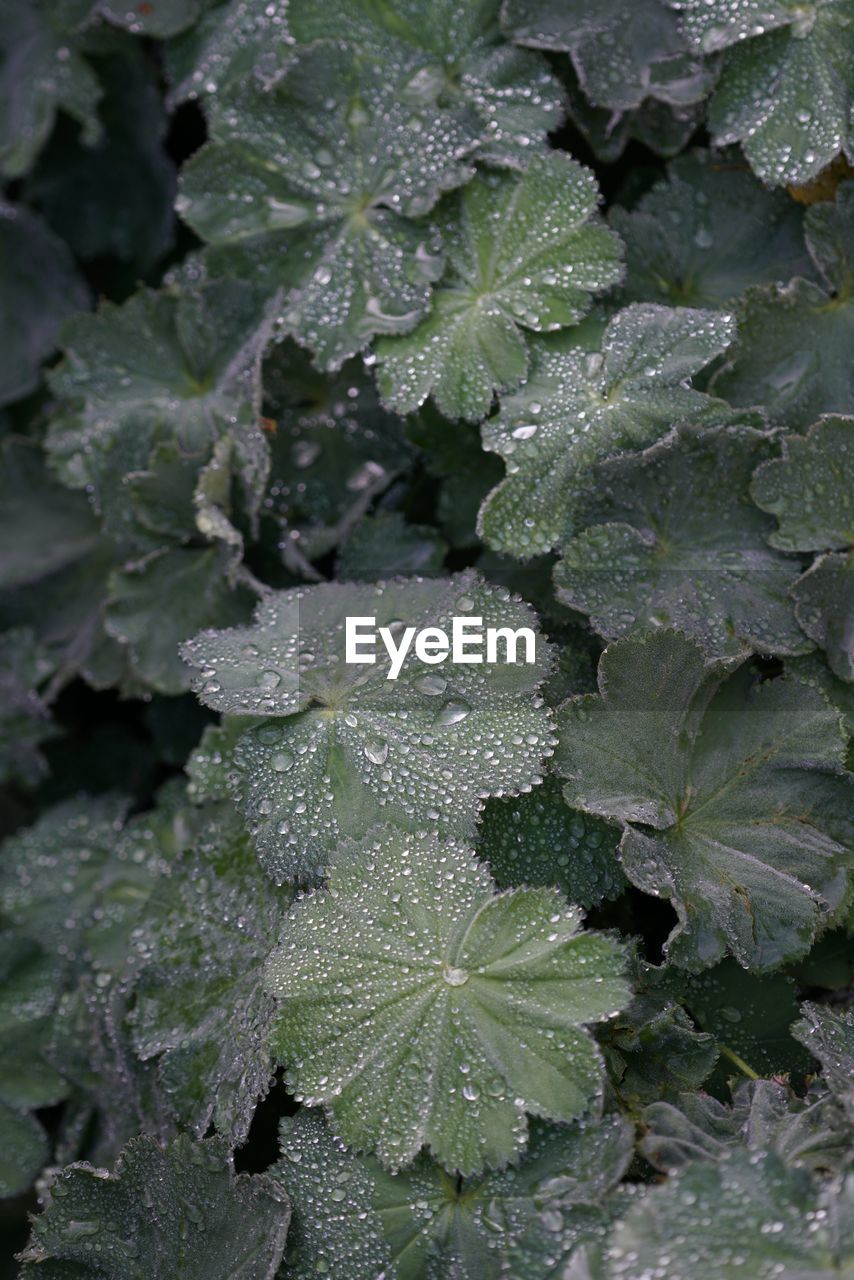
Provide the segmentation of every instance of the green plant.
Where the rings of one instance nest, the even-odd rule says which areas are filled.
[[[823,1280],[854,1275],[854,995],[850,739],[854,722],[854,17],[849,0],[455,0],[6,0],[0,34],[0,692],[0,1221],[8,1238],[0,1275],[101,1280],[300,1280]],[[487,662],[464,662],[478,627],[486,630]]]

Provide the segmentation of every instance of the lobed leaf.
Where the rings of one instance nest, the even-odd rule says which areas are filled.
[[[725,407],[687,385],[688,380],[726,347],[734,331],[730,315],[638,304],[617,313],[600,336],[594,329],[554,341],[543,340],[535,347],[529,376],[519,393],[504,398],[499,412],[482,427],[484,449],[500,454],[507,462],[507,476],[486,499],[479,516],[479,532],[490,547],[522,559],[548,550],[573,534],[579,517],[578,504],[589,487],[593,465],[624,450],[651,444],[680,420],[717,422]]]
[[[621,456],[597,468],[588,527],[564,545],[554,574],[558,600],[589,615],[596,631],[610,641],[630,632],[674,626],[698,642],[709,657],[733,656],[752,650],[764,653],[799,654],[809,649],[787,594],[795,582],[800,565],[765,545],[770,521],[748,500],[752,472],[776,452],[775,439],[749,425],[735,425],[704,429],[681,427],[642,453]]]
[[[621,948],[603,935],[579,932],[580,911],[566,906],[556,889],[519,889],[496,897],[490,876],[465,847],[421,833],[414,835],[386,828],[339,851],[327,889],[298,900],[288,918],[281,944],[268,963],[267,986],[282,1001],[273,1043],[291,1088],[310,1105],[327,1105],[345,1142],[370,1148],[393,1170],[402,1167],[426,1145],[446,1168],[466,1173],[509,1161],[526,1142],[526,1112],[567,1121],[596,1106],[602,1090],[602,1060],[584,1025],[611,1017],[627,999]]]
[[[746,668],[726,680],[720,667],[706,667],[700,649],[678,633],[666,632],[616,642],[605,651],[599,669],[600,695],[567,701],[559,715],[560,744],[555,760],[557,772],[570,779],[564,795],[572,805],[625,824],[620,854],[627,875],[640,889],[671,900],[679,919],[666,944],[670,959],[694,971],[708,967],[729,951],[746,967],[768,969],[806,953],[823,922],[843,899],[850,855],[843,843],[847,838],[843,814],[850,778],[843,770],[844,741],[837,715],[820,695],[800,684],[781,681],[752,684]]]
[[[228,715],[262,718],[264,723],[247,729],[234,748],[233,792],[253,833],[264,866],[278,880],[316,877],[344,836],[362,836],[378,821],[390,821],[411,829],[427,828],[463,838],[473,835],[475,819],[486,797],[518,792],[540,780],[541,761],[553,750],[550,717],[537,691],[549,667],[548,646],[537,636],[535,662],[425,666],[411,647],[396,681],[388,680],[389,660],[379,639],[375,665],[345,664],[345,617],[373,617],[399,638],[405,627],[435,626],[450,631],[452,616],[482,617],[484,626],[537,627],[533,612],[505,589],[490,586],[470,570],[449,579],[400,579],[378,584],[329,584],[271,594],[259,605],[254,626],[203,633],[183,646],[183,657],[197,672],[192,685],[205,704]]]
[[[439,220],[448,256],[448,270],[434,296],[431,313],[408,336],[382,341],[377,347],[379,389],[386,404],[404,414],[416,409],[431,395],[444,415],[475,420],[489,412],[494,392],[512,391],[524,379],[528,366],[527,345],[521,330],[550,331],[578,322],[590,308],[590,294],[604,289],[621,279],[619,240],[602,225],[596,213],[598,191],[591,173],[560,152],[533,157],[523,175],[483,174],[476,179]]]

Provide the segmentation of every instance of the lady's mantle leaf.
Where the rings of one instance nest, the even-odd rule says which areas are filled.
[[[391,75],[399,76],[399,94],[405,99],[431,101],[444,108],[467,103],[482,121],[478,156],[493,163],[523,166],[547,133],[557,128],[563,118],[564,96],[560,84],[540,55],[510,46],[500,38],[497,19],[501,0],[480,0],[462,6],[455,0],[395,0],[394,4],[362,0],[333,0],[320,6],[313,0],[288,0],[287,23],[290,34],[302,45],[323,37],[336,38],[371,54],[388,67]]]
[[[835,203],[814,204],[805,216],[806,246],[826,287],[795,277],[787,285],[749,288],[739,308],[738,336],[711,387],[733,404],[747,406],[762,404],[775,424],[805,430],[822,413],[849,413],[854,399],[854,374],[850,357],[854,336],[854,181],[839,186]]]
[[[842,681],[854,682],[854,551],[821,556],[792,588],[796,615],[802,629],[813,641],[824,649],[832,672]]]
[[[280,917],[289,904],[288,896],[274,888],[261,869],[247,836],[235,827],[236,817],[214,812],[188,851],[158,883],[135,939],[138,958],[134,987],[133,1036],[136,1051],[143,1060],[158,1056],[163,1092],[178,1119],[200,1137],[212,1122],[235,1144],[244,1142],[257,1100],[266,1093],[272,1071],[268,1041],[274,1003],[261,986],[259,972],[275,941]]]
[[[756,1151],[774,1151],[788,1166],[801,1166],[820,1172],[844,1168],[854,1153],[854,1145],[832,1096],[821,1086],[812,1089],[803,1100],[782,1082],[761,1079],[741,1082],[734,1090],[732,1107],[704,1093],[681,1093],[676,1104],[659,1100],[645,1108],[642,1119],[645,1132],[639,1148],[647,1160],[662,1172],[671,1172],[699,1159],[718,1160],[740,1146]]]
[[[82,53],[81,29],[91,12],[93,0],[4,0],[3,19],[0,29],[0,173],[7,178],[19,178],[27,172],[49,136],[59,109],[66,111],[82,126],[84,141],[95,142],[100,132],[96,108],[101,91],[98,81]]]
[[[548,776],[542,785],[523,796],[488,802],[480,824],[477,852],[486,862],[499,887],[554,885],[571,901],[587,908],[618,895],[625,886],[625,879],[616,856],[620,833],[618,828],[596,817],[571,808],[563,798],[559,781]]]
[[[24,1276],[72,1276],[97,1280],[174,1280],[179,1275],[190,1280],[273,1280],[283,1254],[290,1210],[282,1189],[266,1176],[233,1175],[227,1142],[218,1138],[195,1143],[183,1134],[164,1149],[152,1137],[133,1138],[123,1150],[113,1175],[84,1163],[69,1165],[54,1176],[45,1209],[33,1221],[33,1235],[22,1256]]]
[[[801,1007],[802,1018],[792,1027],[792,1033],[821,1064],[825,1083],[844,1108],[852,1124],[854,1124],[854,1013],[845,1009],[836,1010],[810,1002],[805,1002]]]
[[[20,1195],[27,1191],[49,1157],[49,1146],[46,1135],[39,1121],[33,1116],[17,1111],[0,1101],[0,1200]]]
[[[57,333],[63,321],[90,304],[89,289],[76,267],[69,249],[38,217],[26,209],[0,200],[0,286],[3,296],[3,312],[0,321],[0,406],[10,403],[32,392],[39,383],[41,363],[54,352],[57,342]]]
[[[223,269],[233,270],[235,244],[249,250],[239,269],[268,284],[271,295],[282,285],[292,287],[283,311],[285,327],[326,368],[336,368],[366,345],[374,333],[402,333],[413,327],[429,305],[430,285],[442,267],[429,228],[410,220],[428,212],[443,192],[469,179],[472,171],[463,160],[477,143],[476,124],[466,111],[451,113],[417,97],[405,101],[387,67],[341,44],[323,40],[299,51],[267,89],[251,79],[214,110],[211,121],[212,141],[184,166],[178,207],[182,216],[207,242],[231,247],[214,258]]]
[[[18,780],[28,786],[35,786],[48,773],[48,765],[40,749],[41,744],[57,736],[59,731],[38,689],[52,670],[52,664],[29,627],[14,627],[0,633],[0,781]]]
[[[424,665],[411,647],[397,680],[388,680],[389,662],[382,640],[378,640],[376,665],[345,664],[345,617],[376,617],[376,625],[389,627],[397,645],[406,627],[438,627],[450,632],[453,616],[482,618],[484,627],[537,627],[534,613],[504,588],[494,587],[470,570],[451,579],[401,579],[379,584],[329,584],[273,594],[259,605],[254,626],[202,633],[183,647],[183,658],[199,672],[192,685],[204,703],[230,715],[271,718],[243,735],[236,746],[232,782],[266,868],[275,878],[312,877],[326,863],[343,835],[362,836],[378,821],[391,821],[409,828],[434,827],[444,834],[470,838],[484,798],[523,790],[540,780],[540,765],[553,748],[550,717],[537,691],[549,667],[548,647],[538,634],[534,664],[505,662],[501,644],[497,663]]]
[[[814,271],[803,244],[803,209],[782,192],[769,192],[751,173],[736,150],[723,152],[695,150],[671,162],[667,178],[656,183],[630,211],[617,207],[611,211],[610,222],[627,244],[627,276],[622,294],[629,300],[704,307],[730,305],[748,286],[770,284],[795,275],[811,277]]]
[[[621,279],[620,240],[602,224],[596,212],[598,192],[593,174],[560,152],[533,157],[523,175],[482,174],[458,198],[440,221],[449,259],[448,271],[434,297],[431,313],[410,335],[378,343],[379,387],[386,402],[401,413],[413,411],[432,394],[440,410],[448,417],[483,418],[490,408],[494,391],[509,391],[524,379],[528,363],[526,342],[520,329],[550,331],[578,322],[590,307],[590,294],[604,289]]]
[[[99,0],[97,8],[111,23],[125,27],[135,34],[157,37],[171,37],[192,24],[211,4],[211,0],[155,0],[148,4],[138,4],[130,9],[127,0]]]
[[[293,1090],[310,1105],[327,1104],[344,1141],[371,1148],[392,1168],[400,1168],[426,1145],[446,1168],[466,1173],[511,1160],[525,1142],[526,1112],[567,1121],[594,1106],[603,1086],[601,1056],[583,1024],[605,1020],[620,1009],[628,999],[620,947],[604,935],[580,932],[580,910],[567,906],[556,889],[520,889],[497,896],[488,872],[463,845],[383,828],[360,844],[341,849],[327,889],[298,900],[287,919],[281,944],[268,963],[268,986],[283,1001],[273,1042]]]
[[[568,701],[560,712],[561,743],[555,760],[558,771],[571,779],[565,794],[570,804],[626,824],[620,852],[627,875],[641,890],[671,899],[680,919],[667,944],[671,959],[691,970],[709,966],[729,951],[745,966],[766,969],[806,953],[826,912],[836,907],[844,896],[850,854],[834,837],[845,828],[841,819],[852,779],[842,769],[844,742],[837,714],[818,693],[798,683],[779,680],[751,686],[747,668],[725,681],[722,670],[705,666],[701,650],[678,633],[664,632],[614,643],[602,656],[599,673],[600,695]]]
[[[722,73],[710,108],[709,125],[719,143],[741,142],[752,167],[767,185],[804,184],[821,172],[841,151],[854,160],[850,85],[854,82],[854,29],[849,0],[819,0],[809,5],[786,0],[668,0],[672,8],[683,12],[683,28],[694,49],[707,53],[726,48]]]
[[[258,294],[238,279],[206,278],[195,263],[159,293],[144,289],[120,306],[104,304],[95,315],[74,318],[63,331],[66,358],[51,376],[52,390],[64,399],[68,409],[52,422],[48,447],[66,482],[76,487],[95,483],[97,499],[104,504],[96,482],[102,477],[118,486],[126,473],[144,470],[158,438],[178,443],[183,454],[202,454],[238,420],[254,427],[260,410],[260,372],[262,355],[271,335],[273,317],[259,304]],[[122,455],[118,475],[110,455],[120,447]]]
[[[776,1154],[737,1151],[717,1164],[695,1162],[654,1189],[632,1207],[614,1231],[604,1272],[608,1280],[637,1280],[639,1276],[676,1280],[826,1280],[846,1274],[851,1255],[851,1191],[835,1183],[822,1187],[803,1169],[788,1170]]]
[[[556,342],[542,341],[535,349],[530,375],[519,393],[504,399],[499,413],[483,425],[483,447],[506,458],[508,476],[489,496],[480,511],[480,533],[492,548],[523,558],[545,551],[571,535],[577,522],[576,504],[588,485],[591,466],[623,450],[653,443],[680,420],[719,420],[723,406],[686,385],[689,378],[726,347],[734,331],[731,316],[715,312],[637,305],[623,310],[607,325],[599,348],[570,334]]]
[[[843,550],[854,545],[854,418],[829,415],[815,423],[804,436],[790,435],[782,437],[782,457],[767,461],[759,467],[752,483],[752,496],[759,507],[777,517],[778,527],[767,539],[772,545],[787,551]]]
[[[792,589],[799,623],[808,636],[825,649],[831,670],[842,680],[854,681],[854,562],[850,548],[854,548],[854,418],[827,416],[813,425],[805,436],[783,437],[783,458],[763,463],[754,476],[752,494],[758,505],[778,518],[778,529],[768,537],[772,545],[793,551],[832,549],[838,553],[819,557]]]
[[[518,43],[545,49],[570,51],[581,86],[592,104],[618,111],[636,107],[649,97],[675,105],[691,104],[705,97],[715,77],[700,57],[691,57],[674,16],[662,0],[505,0],[503,11],[504,26]]]
[[[810,648],[796,621],[788,593],[799,571],[799,564],[766,546],[769,521],[748,499],[752,471],[776,449],[772,439],[748,425],[705,429],[681,428],[643,453],[618,458],[596,469],[595,523],[564,546],[555,574],[559,600],[590,615],[594,628],[609,640],[635,630],[667,626],[678,627],[698,642],[710,657],[737,655],[749,649],[763,653],[799,654]]]
[[[588,1236],[604,1233],[611,1216],[602,1202],[623,1174],[633,1151],[630,1125],[615,1116],[562,1128],[534,1122],[527,1151],[514,1166],[459,1183],[426,1156],[419,1156],[411,1170],[392,1175],[374,1158],[347,1151],[319,1115],[304,1110],[282,1124],[282,1159],[269,1174],[285,1188],[294,1208],[288,1242],[287,1275],[302,1280],[322,1274],[333,1280],[375,1280],[381,1273],[402,1280],[427,1280],[438,1275],[452,1275],[459,1280],[495,1280],[508,1273],[520,1280],[539,1280]]]

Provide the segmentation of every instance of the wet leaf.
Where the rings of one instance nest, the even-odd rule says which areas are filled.
[[[464,1180],[461,1185],[424,1155],[408,1171],[390,1175],[375,1158],[349,1153],[318,1115],[303,1111],[282,1125],[282,1158],[270,1175],[285,1187],[293,1206],[286,1272],[296,1278],[327,1274],[331,1280],[371,1280],[383,1273],[405,1280],[426,1280],[440,1272],[468,1280],[494,1280],[510,1271],[521,1280],[543,1275],[589,1235],[604,1233],[610,1218],[603,1202],[627,1165],[632,1145],[630,1127],[617,1117],[560,1128],[533,1121],[529,1146],[517,1164],[494,1174]]]
[[[0,171],[7,178],[19,178],[28,171],[51,133],[58,111],[63,110],[80,123],[85,142],[96,142],[100,129],[96,110],[101,91],[97,80],[82,51],[81,31],[93,6],[93,0],[5,0],[0,45]]]
[[[497,663],[425,665],[411,645],[397,679],[391,681],[389,654],[378,637],[375,665],[345,663],[345,617],[375,617],[377,627],[387,626],[396,647],[406,628],[439,627],[451,633],[453,616],[482,618],[484,627],[537,628],[533,612],[504,588],[494,588],[470,570],[451,579],[400,579],[374,585],[332,584],[272,594],[259,605],[254,626],[202,633],[183,647],[184,658],[196,671],[192,686],[206,705],[232,716],[263,718],[265,723],[247,729],[234,748],[232,788],[257,843],[262,863],[276,879],[316,877],[344,835],[363,836],[379,820],[470,839],[485,797],[518,793],[541,779],[541,763],[554,746],[549,714],[537,692],[550,664],[546,644],[536,636],[533,665],[523,661],[524,640],[516,663],[507,662],[504,644],[497,646]]]
[[[782,192],[770,192],[750,172],[737,151],[716,152],[697,149],[675,159],[669,167],[667,178],[656,183],[630,211],[615,207],[610,214],[610,222],[626,243],[627,275],[622,291],[627,300],[704,307],[731,306],[748,286],[772,284],[795,275],[810,279],[816,275],[803,243],[803,211]]]
[[[792,1028],[792,1033],[821,1064],[825,1083],[844,1108],[850,1123],[854,1124],[854,1036],[854,1015],[843,1007],[838,1010],[807,1001],[801,1005],[801,1017]]]
[[[696,52],[725,51],[721,75],[709,109],[709,126],[718,143],[741,142],[746,156],[759,177],[769,186],[809,182],[842,151],[854,159],[849,90],[854,76],[854,29],[847,0],[832,0],[805,6],[782,0],[668,0],[672,8],[683,13],[683,29]]]
[[[720,666],[706,666],[700,649],[676,632],[619,640],[605,651],[599,669],[600,695],[568,701],[559,714],[560,745],[555,760],[557,771],[570,780],[565,792],[568,803],[626,825],[620,852],[626,874],[641,890],[671,900],[679,919],[667,942],[669,959],[693,971],[708,967],[729,951],[746,967],[768,969],[805,954],[822,924],[843,899],[850,855],[844,846],[844,810],[850,777],[843,772],[844,741],[837,714],[820,695],[798,683],[777,680],[756,685],[746,667],[728,679]]]
[[[503,9],[504,26],[517,43],[543,49],[569,51],[582,89],[593,104],[616,111],[637,107],[649,97],[674,105],[692,104],[705,97],[714,82],[714,74],[701,57],[691,56],[672,12],[662,0],[506,0]]]
[[[464,846],[383,828],[360,844],[339,849],[327,889],[298,900],[287,919],[281,945],[268,962],[268,987],[281,1002],[273,1044],[292,1090],[310,1105],[327,1105],[342,1139],[359,1147],[371,1147],[392,1170],[406,1164],[426,1145],[446,1168],[466,1173],[510,1160],[526,1143],[526,1112],[567,1121],[596,1106],[602,1087],[602,1060],[583,1024],[607,1020],[627,1001],[621,948],[604,935],[580,932],[580,911],[567,906],[556,889],[520,889],[496,896],[490,875]]]
[[[711,387],[734,405],[763,405],[774,424],[805,431],[820,414],[849,413],[854,398],[849,352],[854,331],[854,264],[850,261],[854,224],[854,182],[839,185],[836,204],[821,203],[811,206],[805,217],[806,245],[826,287],[795,276],[787,285],[749,288],[738,308],[738,335]]]
[[[804,436],[786,435],[781,438],[782,457],[765,462],[758,470],[752,483],[752,496],[759,507],[777,517],[777,527],[767,539],[772,545],[787,551],[842,550],[854,545],[854,418],[827,416],[812,425]]]
[[[277,937],[279,921],[289,903],[289,895],[275,890],[259,865],[253,847],[229,812],[211,812],[190,848],[158,883],[134,942],[138,956],[134,980],[133,1043],[142,1059],[156,1058],[164,1093],[177,1119],[201,1137],[211,1122],[235,1144],[244,1143],[257,1101],[266,1094],[273,1071],[268,1044],[274,1004],[261,985],[260,970]]]
[[[641,454],[629,454],[598,467],[589,527],[565,544],[554,575],[559,600],[590,615],[592,626],[607,639],[664,626],[677,627],[697,641],[710,657],[737,655],[751,649],[762,653],[802,654],[809,646],[796,621],[788,593],[798,575],[799,563],[767,547],[770,522],[750,501],[749,486],[754,468],[777,451],[774,439],[749,425],[704,429],[681,427]]]
[[[266,1175],[234,1175],[226,1142],[217,1138],[195,1143],[183,1134],[164,1149],[151,1137],[134,1138],[124,1149],[113,1174],[84,1163],[70,1165],[53,1175],[45,1208],[33,1221],[33,1237],[22,1255],[24,1276],[52,1275],[100,1278],[141,1277],[163,1280],[179,1275],[207,1280],[229,1280],[238,1275],[248,1280],[273,1280],[284,1249],[290,1210],[282,1190]]]
[[[593,816],[571,808],[564,800],[558,779],[548,778],[529,794],[515,798],[491,801],[487,804],[480,825],[477,849],[479,856],[486,861],[498,886],[503,889],[522,884],[534,886],[556,885],[568,900],[588,909],[606,898],[615,898],[626,884],[616,856],[620,835],[619,829]]]
[[[378,333],[401,333],[412,329],[429,305],[431,283],[442,269],[439,249],[429,225],[414,220],[429,212],[441,194],[472,176],[465,159],[477,142],[468,111],[449,112],[428,101],[404,102],[387,67],[343,45],[327,40],[297,52],[283,73],[265,88],[247,79],[211,117],[212,141],[184,166],[178,208],[185,221],[219,251],[214,259],[221,271],[249,275],[272,292],[288,288],[282,315],[286,330],[313,352],[321,368],[336,369]]]
[[[325,37],[345,40],[354,47],[368,51],[400,77],[398,91],[404,99],[435,102],[441,106],[468,104],[480,120],[481,135],[477,155],[492,163],[523,167],[547,134],[558,127],[563,117],[563,93],[559,82],[539,55],[513,47],[502,40],[498,29],[499,0],[481,0],[463,7],[454,0],[410,0],[392,5],[371,0],[337,0],[320,7],[308,0],[290,0],[287,11],[288,32],[301,44]]]
[[[687,385],[690,378],[726,347],[733,333],[731,316],[714,312],[636,304],[621,311],[600,334],[594,331],[540,342],[533,351],[531,372],[519,393],[504,398],[499,413],[482,426],[484,448],[506,459],[507,476],[484,502],[479,519],[480,532],[490,547],[522,559],[547,550],[571,536],[579,519],[579,500],[590,485],[593,465],[627,449],[642,447],[662,437],[677,421],[718,421],[725,407]]]
[[[534,156],[523,175],[480,175],[439,220],[448,253],[448,270],[434,296],[431,313],[409,336],[382,341],[377,347],[380,392],[388,405],[402,413],[412,412],[431,395],[446,417],[483,418],[491,406],[493,393],[514,390],[524,378],[528,367],[527,344],[522,331],[550,331],[578,322],[590,308],[590,295],[616,283],[622,276],[619,240],[603,226],[596,212],[598,189],[591,173],[563,154]]]

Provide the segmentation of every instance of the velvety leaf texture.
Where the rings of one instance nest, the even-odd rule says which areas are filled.
[[[526,1142],[525,1111],[566,1121],[590,1109],[602,1094],[602,1060],[583,1024],[610,1018],[627,998],[620,949],[606,936],[580,932],[580,912],[567,906],[555,889],[520,889],[498,896],[488,873],[462,845],[383,830],[357,847],[340,850],[328,889],[297,901],[289,917],[282,944],[268,962],[269,989],[282,1001],[273,1043],[292,1087],[309,1105],[327,1104],[342,1137],[360,1147],[369,1146],[393,1169],[408,1162],[426,1145],[443,1165],[465,1173],[508,1161]]]
[[[534,663],[507,663],[503,645],[496,661],[485,665],[424,665],[411,647],[396,679],[391,681],[389,657],[378,640],[373,666],[345,663],[345,617],[373,618],[401,643],[406,627],[447,626],[452,616],[481,618],[484,625],[536,628],[534,613],[503,588],[492,587],[469,570],[452,579],[410,579],[370,585],[320,586],[275,594],[259,605],[254,626],[201,634],[183,647],[184,659],[195,668],[194,687],[207,705],[231,715],[265,718],[262,724],[245,732],[234,747],[233,789],[255,838],[263,862],[276,879],[312,877],[328,861],[342,835],[361,836],[377,821],[392,820],[412,829],[429,828],[468,838],[485,797],[518,792],[540,780],[542,763],[554,750],[551,720],[537,689],[549,669],[548,646],[534,633]]]
[[[227,1280],[239,1275],[247,1280],[272,1280],[282,1255],[290,1212],[288,1202],[278,1186],[265,1176],[233,1175],[227,1145],[219,1138],[196,1143],[181,1135],[166,1150],[146,1136],[132,1140],[121,1154],[114,1175],[85,1164],[70,1165],[53,1176],[48,1207],[38,1219],[33,1238],[24,1254],[24,1275],[57,1275],[92,1276],[93,1280],[150,1277],[161,1280],[181,1275]]]
[[[523,177],[490,175],[477,178],[459,197],[458,207],[442,225],[447,244],[448,269],[434,297],[431,313],[408,337],[387,340],[378,346],[379,386],[386,403],[403,414],[419,407],[431,395],[445,416],[479,419],[488,413],[494,392],[511,391],[522,381],[529,366],[524,331],[550,331],[578,322],[590,307],[590,296],[621,279],[620,242],[596,218],[597,189],[590,173],[566,157],[554,154],[533,158]]]
[[[806,952],[825,916],[840,904],[851,856],[833,835],[850,791],[842,766],[843,743],[838,716],[821,696],[796,683],[775,681],[756,686],[744,670],[727,679],[719,668],[706,668],[700,649],[677,633],[664,632],[611,645],[600,662],[600,694],[564,703],[559,720],[561,739],[555,762],[559,772],[569,777],[566,798],[578,807],[625,824],[620,856],[627,874],[642,890],[671,899],[680,919],[667,944],[671,959],[693,970],[709,965],[729,951],[745,965],[767,969]]]
[[[483,424],[483,447],[502,456],[507,466],[507,478],[489,495],[480,512],[479,525],[484,540],[494,549],[522,558],[548,550],[571,535],[579,518],[575,508],[588,485],[590,466],[622,451],[645,446],[666,434],[676,420],[701,421],[720,414],[723,406],[687,385],[689,379],[727,346],[734,329],[729,314],[637,304],[616,314],[600,337],[593,331],[578,340],[572,333],[555,341],[542,340],[534,353],[529,377],[519,392],[503,400],[499,413]]]

